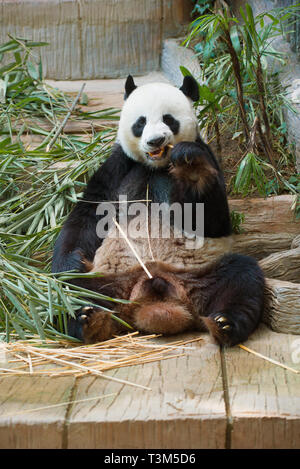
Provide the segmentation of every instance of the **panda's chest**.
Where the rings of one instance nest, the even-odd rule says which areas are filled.
[[[118,196],[126,196],[128,200],[145,200],[148,193],[148,200],[157,203],[170,203],[170,196],[172,185],[172,181],[170,176],[166,170],[150,170],[140,165],[133,168],[127,176],[123,180],[118,190]]]
[[[149,181],[149,197],[153,202],[160,203],[170,203],[171,181],[170,176],[164,172],[155,172],[150,176]]]

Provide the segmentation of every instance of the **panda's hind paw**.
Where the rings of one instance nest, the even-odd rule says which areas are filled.
[[[78,311],[76,315],[77,319],[77,323],[81,326],[82,330],[82,338],[85,343],[93,343],[105,340],[111,338],[114,332],[114,325],[115,321],[112,320],[110,312],[104,310],[100,307],[96,306],[85,306]]]
[[[99,308],[92,306],[85,306],[78,311],[77,315],[77,319],[79,323],[83,325],[88,323],[91,318],[92,314],[98,310],[101,310],[101,308]]]
[[[202,319],[207,328],[213,337],[216,341],[218,343],[222,345],[231,346],[235,345],[240,342],[238,331],[236,326],[225,314],[221,313],[216,313]]]

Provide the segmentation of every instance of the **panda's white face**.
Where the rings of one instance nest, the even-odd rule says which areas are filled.
[[[133,159],[153,167],[163,167],[168,165],[170,161],[170,155],[171,149],[168,145],[174,145],[182,141],[194,141],[199,133],[197,119],[193,107],[191,99],[187,98],[182,91],[170,85],[163,83],[151,83],[136,88],[130,94],[125,102],[121,113],[118,134],[118,141],[127,155]]]

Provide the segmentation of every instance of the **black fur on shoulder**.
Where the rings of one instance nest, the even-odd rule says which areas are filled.
[[[55,244],[52,265],[52,272],[59,272],[73,270],[84,271],[84,266],[81,261],[83,258],[92,261],[96,250],[101,244],[103,240],[98,237],[96,231],[96,226],[101,217],[96,215],[96,211],[98,203],[112,200],[117,200],[118,190],[121,183],[136,163],[125,155],[120,146],[116,145],[110,157],[103,163],[90,180],[86,188],[82,201],[78,202],[70,214],[61,231]]]

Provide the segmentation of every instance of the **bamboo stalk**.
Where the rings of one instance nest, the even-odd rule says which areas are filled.
[[[154,278],[153,277],[147,268],[131,243],[128,238],[126,234],[121,227],[117,221],[113,218],[113,220],[115,224],[124,238],[130,248],[134,254],[140,264],[150,279]]]
[[[57,139],[64,128],[76,105],[81,95],[86,84],[87,83],[83,83],[75,99],[72,104],[70,109],[62,122],[55,133],[53,137],[47,146],[46,149],[47,152],[51,149]]]
[[[29,371],[32,375],[33,371],[33,367],[30,353],[27,354],[28,358]]]
[[[243,125],[243,129],[246,141],[248,140],[249,136],[249,128],[245,108],[245,104],[244,100],[242,80],[239,60],[233,45],[232,42],[229,30],[224,28],[224,35],[222,39],[225,43],[228,49],[229,55],[230,53],[233,69],[237,93],[240,115]]]
[[[270,148],[270,143],[267,136],[264,134],[262,129],[260,119],[258,121],[258,130],[259,134],[264,150],[264,151],[272,166],[275,168],[275,162],[273,156],[273,151],[271,147]],[[275,173],[277,178],[278,178],[277,173]]]
[[[300,371],[290,367],[282,363],[270,358],[263,355],[241,344],[237,345],[242,349],[259,357],[275,365],[279,366],[292,372],[298,374],[300,374]]]
[[[147,184],[146,199],[147,197],[147,233],[148,245],[150,253],[153,262],[154,261],[155,261],[151,245],[150,235],[149,230],[149,184]]]
[[[262,68],[261,59],[260,55],[258,53],[257,57],[257,61],[256,78],[259,95],[260,108],[263,120],[265,126],[266,136],[265,141],[267,146],[266,149],[271,163],[275,168],[275,164],[272,145],[272,138],[270,124],[266,106],[265,97],[264,81]],[[262,130],[261,133],[262,135]]]

